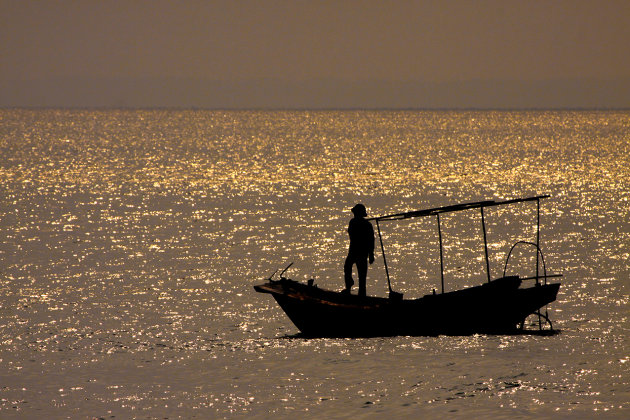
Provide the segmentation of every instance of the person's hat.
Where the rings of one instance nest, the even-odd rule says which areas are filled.
[[[354,214],[356,216],[363,217],[367,216],[367,214],[366,207],[362,204],[358,203],[360,204],[356,204],[351,210]]]

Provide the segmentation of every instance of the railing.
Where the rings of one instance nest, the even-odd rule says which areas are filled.
[[[537,267],[535,276],[527,277],[521,277],[521,280],[530,280],[535,279],[537,284],[539,284],[539,279],[544,279],[545,286],[547,283],[546,278],[561,277],[563,276],[560,274],[547,274],[545,262],[543,253],[539,246],[535,243],[527,241],[519,241],[514,244],[510,250],[506,259],[504,268],[503,277],[506,277],[507,268],[512,252],[516,247],[517,245],[522,244],[534,246],[537,250]],[[538,257],[542,263],[543,269],[543,275],[539,275],[538,268]]]
[[[532,242],[526,241],[517,241],[511,248],[506,259],[504,268],[503,277],[505,277],[509,260],[511,256],[512,252],[518,244],[530,245],[535,247],[537,251],[536,272],[536,276],[532,277],[536,279],[536,284],[539,284],[539,278],[545,278],[545,285],[547,276],[546,267],[544,257],[540,248],[538,244]],[[543,276],[539,276],[539,272],[538,268],[539,264],[538,261],[539,256],[542,262],[543,268]]]
[[[540,284],[540,279],[543,278],[545,286],[547,283],[547,278],[556,277],[561,277],[561,274],[555,274],[547,275],[546,267],[545,263],[544,256],[538,244],[527,241],[517,241],[511,248],[506,259],[504,268],[503,277],[506,277],[507,268],[512,252],[516,247],[516,246],[521,244],[535,246],[537,254],[536,263],[536,274],[535,276],[520,278],[522,280],[529,280],[536,279],[536,285]],[[548,314],[546,304],[545,307],[545,314],[542,314],[540,309],[532,314],[538,316],[539,330],[543,330],[542,318],[549,324],[551,330],[553,331],[553,326]],[[543,269],[543,275],[539,275],[539,258],[542,263]],[[524,320],[520,328],[524,329]]]

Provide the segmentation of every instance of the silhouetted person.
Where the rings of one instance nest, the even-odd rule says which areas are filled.
[[[366,281],[368,265],[368,260],[371,265],[374,261],[374,231],[371,223],[364,218],[367,214],[364,204],[356,204],[352,209],[354,216],[350,221],[348,229],[349,237],[350,241],[348,255],[345,261],[344,268],[344,275],[346,288],[344,292],[349,293],[354,283],[352,276],[352,270],[354,263],[357,267],[359,283],[359,296],[366,296]]]

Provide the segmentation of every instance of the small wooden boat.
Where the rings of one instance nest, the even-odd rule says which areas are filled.
[[[318,288],[311,279],[307,284],[300,283],[283,276],[288,267],[280,274],[280,280],[273,280],[273,274],[266,283],[254,286],[257,292],[271,294],[303,335],[314,337],[362,337],[408,335],[466,335],[478,333],[498,334],[523,332],[525,321],[530,315],[538,316],[540,331],[547,324],[552,332],[553,327],[546,311],[542,313],[540,309],[555,300],[561,283],[547,283],[547,279],[561,276],[556,274],[548,275],[539,245],[540,229],[540,200],[548,195],[527,198],[504,201],[487,201],[435,208],[383,216],[368,219],[376,222],[390,292],[388,297],[364,297]],[[380,223],[387,221],[436,215],[440,240],[441,272],[442,293],[432,293],[416,299],[403,299],[403,295],[392,290],[380,229]],[[480,208],[483,228],[488,282],[481,285],[444,293],[440,214],[473,208]],[[507,257],[503,276],[491,281],[490,276],[484,214],[482,209],[493,206],[505,205],[536,200],[538,216],[537,243],[520,241],[512,247]],[[524,277],[504,275],[514,247],[520,244],[536,246],[536,276]],[[528,287],[522,287],[524,281],[535,281]],[[539,261],[542,262],[543,273],[539,273]]]

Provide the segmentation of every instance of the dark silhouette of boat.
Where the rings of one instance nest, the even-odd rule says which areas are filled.
[[[271,294],[303,335],[313,337],[363,337],[405,335],[413,336],[424,335],[512,334],[524,331],[525,320],[531,315],[537,316],[539,330],[553,331],[553,326],[547,312],[543,314],[541,309],[556,299],[560,283],[547,283],[547,279],[562,276],[557,274],[547,274],[543,256],[539,246],[540,230],[540,200],[548,195],[503,201],[486,201],[461,204],[376,217],[369,219],[376,222],[389,288],[389,297],[364,297],[318,288],[310,279],[306,285],[282,276],[291,265],[280,272],[280,280],[273,280],[275,273],[265,283],[253,287],[258,292]],[[404,299],[402,294],[392,290],[380,229],[380,223],[410,218],[436,216],[440,241],[441,279],[441,293],[432,293],[416,299]],[[444,293],[443,258],[440,219],[440,214],[475,208],[480,209],[483,229],[488,282],[480,285]],[[490,276],[484,212],[484,208],[506,205],[534,200],[537,204],[538,217],[536,243],[520,241],[513,246],[507,256],[503,276],[492,281]],[[505,274],[511,254],[517,245],[527,245],[536,247],[536,276],[522,277]],[[533,282],[530,286],[523,287],[524,282]],[[538,272],[542,262],[543,273]]]

